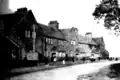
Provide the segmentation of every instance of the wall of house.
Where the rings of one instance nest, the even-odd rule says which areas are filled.
[[[66,49],[68,50],[67,53],[69,55],[74,56],[75,55],[75,51],[78,46],[79,39],[78,38],[78,29],[74,27],[73,27],[69,29],[61,29],[62,31],[65,35],[67,42],[67,44],[65,44]]]
[[[42,49],[43,51],[43,45],[42,38],[44,37],[39,37],[37,38],[36,39],[36,51],[38,51],[38,52],[43,54]]]
[[[82,43],[81,45],[80,43],[78,48],[80,48],[80,53],[85,55],[86,56],[91,56],[91,51],[92,51],[89,46],[90,45],[86,44]]]
[[[61,57],[58,55],[62,53],[59,52],[63,52],[60,50],[65,50],[64,47],[65,41],[60,40],[52,38],[48,38],[47,43],[46,47],[47,45],[47,52],[49,52],[48,57],[51,57],[52,53],[56,53],[56,56],[59,57]]]

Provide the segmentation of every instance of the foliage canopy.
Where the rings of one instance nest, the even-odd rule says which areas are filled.
[[[105,28],[111,30],[115,31],[115,35],[118,36],[120,35],[120,8],[118,0],[102,0],[99,5],[97,5],[92,15],[95,17],[93,18],[100,20],[100,19],[104,19],[104,27],[107,27]]]

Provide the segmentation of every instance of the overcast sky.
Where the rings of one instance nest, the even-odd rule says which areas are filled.
[[[78,28],[79,29],[79,33],[83,35],[87,32],[92,32],[94,37],[98,37],[103,36],[105,41],[106,47],[106,48],[110,53],[111,56],[120,56],[120,37],[116,37],[108,32],[111,32],[106,30],[105,30],[102,24],[102,20],[100,24],[97,24],[97,21],[95,21],[93,16],[92,15],[93,10],[94,12],[95,6],[95,5],[100,3],[100,0],[10,0],[9,4],[9,8],[16,12],[17,8],[23,7],[27,7],[28,9],[32,9],[33,12],[35,17],[36,17],[37,21],[43,24],[48,24],[50,20],[57,20],[60,24],[60,28],[69,28],[73,27],[73,26]]]

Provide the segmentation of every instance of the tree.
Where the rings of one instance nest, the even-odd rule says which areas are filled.
[[[106,29],[115,31],[114,35],[115,34],[117,36],[119,36],[120,34],[120,7],[118,3],[118,0],[102,0],[100,4],[96,6],[95,11],[94,9],[93,15],[95,18],[96,19],[101,20],[99,19],[104,19],[104,27],[106,27]]]
[[[102,52],[101,50],[101,57],[105,59],[108,59],[109,57],[109,53],[105,48]]]

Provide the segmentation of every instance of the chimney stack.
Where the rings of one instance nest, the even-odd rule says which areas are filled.
[[[89,43],[92,39],[92,33],[90,32],[86,32],[85,36],[87,39]]]
[[[75,32],[78,33],[78,29],[74,27],[72,27],[71,30],[71,32]]]
[[[92,33],[90,32],[86,32],[85,36],[89,38],[92,38]]]
[[[29,10],[25,7],[21,8],[18,8],[16,12],[17,13],[24,13],[28,11]]]
[[[56,30],[60,29],[59,28],[59,24],[58,21],[54,20],[56,21],[51,21],[48,23],[48,27],[49,26],[55,29]]]

